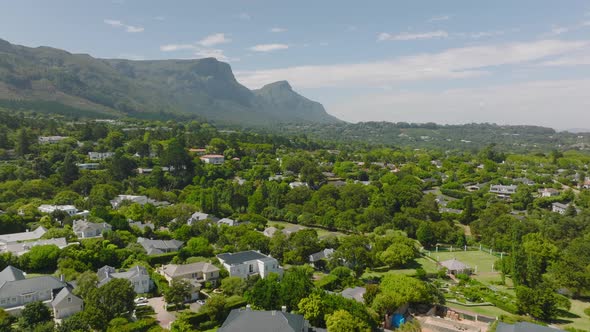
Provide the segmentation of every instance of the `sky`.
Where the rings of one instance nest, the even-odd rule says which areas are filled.
[[[252,89],[280,80],[287,80],[297,92],[324,105],[329,113],[347,121],[433,122],[447,124],[482,122],[541,125],[558,129],[590,128],[590,1],[506,0],[484,1],[462,0],[365,1],[331,0],[314,1],[242,0],[229,1],[81,0],[1,0],[0,5],[0,37],[12,43],[34,47],[50,46],[101,58],[154,59],[186,59],[212,57],[230,63],[238,81]]]

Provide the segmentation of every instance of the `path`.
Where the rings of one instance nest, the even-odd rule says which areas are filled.
[[[149,305],[153,307],[156,314],[156,318],[159,322],[160,326],[166,329],[170,329],[171,323],[175,321],[176,317],[174,312],[170,312],[166,311],[165,306],[166,302],[164,301],[163,297],[156,297],[148,299]]]

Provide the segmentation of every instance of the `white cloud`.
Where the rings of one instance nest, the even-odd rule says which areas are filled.
[[[590,65],[590,53],[578,53],[576,54],[572,54],[559,57],[558,58],[546,61],[540,63],[540,65],[545,66],[573,66],[586,65]]]
[[[104,23],[111,26],[115,28],[124,28],[126,32],[133,33],[143,32],[145,30],[143,27],[128,25],[119,20],[110,19],[107,19],[103,20]]]
[[[270,29],[270,32],[277,33],[283,32],[287,31],[287,29],[279,27],[274,27]]]
[[[169,45],[164,45],[160,46],[160,50],[164,52],[169,52],[173,51],[186,50],[196,49],[197,47],[196,45],[192,44],[167,44]]]
[[[590,87],[590,80],[558,80],[556,81],[538,81],[478,88],[451,89],[435,92],[395,92],[391,91],[361,96],[354,96],[326,106],[330,113],[350,121],[392,121],[452,123],[489,122],[504,124],[537,124],[561,129],[579,127],[579,123],[590,122],[590,112],[586,112],[590,105],[590,100],[586,97]],[[555,115],[559,109],[559,116]]]
[[[217,45],[231,42],[230,38],[226,37],[224,33],[216,33],[211,35],[207,36],[198,42],[198,44],[205,47],[209,47]]]
[[[429,19],[428,22],[431,22],[444,21],[448,20],[452,17],[448,15],[439,15],[441,16],[436,16]]]
[[[289,47],[288,45],[275,43],[276,44],[261,44],[250,47],[249,49],[256,52],[270,52],[279,50],[288,49]]]
[[[586,41],[541,40],[529,42],[497,44],[449,49],[438,53],[425,53],[374,62],[333,64],[334,65],[309,65],[283,68],[236,72],[237,79],[250,88],[258,88],[268,83],[280,80],[287,80],[298,88],[340,87],[378,87],[406,81],[414,81],[440,79],[454,79],[478,76],[489,74],[490,67],[519,64],[542,60],[548,57],[562,55],[588,47],[590,43]]]
[[[392,34],[383,32],[378,35],[378,41],[397,41],[418,40],[423,39],[442,38],[446,38],[450,35],[446,31],[438,30],[436,31],[427,32],[419,33],[412,33],[404,32],[397,34]]]
[[[488,37],[492,37],[496,36],[503,35],[507,32],[506,31],[500,30],[496,30],[494,31],[486,31],[470,33],[468,35],[470,38],[477,39]]]

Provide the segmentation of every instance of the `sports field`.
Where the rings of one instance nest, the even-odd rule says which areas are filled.
[[[494,263],[500,258],[485,252],[481,251],[470,251],[438,252],[432,251],[429,256],[440,262],[454,258],[462,262],[467,265],[474,270],[477,274],[494,272],[493,267]]]

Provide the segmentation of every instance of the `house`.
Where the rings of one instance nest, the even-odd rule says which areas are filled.
[[[447,269],[447,273],[455,275],[460,274],[471,274],[471,268],[465,264],[453,258],[454,259],[447,260],[439,263],[441,266]]]
[[[96,170],[100,169],[100,164],[98,163],[78,163],[76,164],[80,170]]]
[[[229,227],[240,225],[238,224],[242,224],[241,223],[235,220],[228,218],[223,218],[218,221],[217,222],[217,223],[219,226],[224,225],[231,226]]]
[[[213,154],[207,154],[199,157],[201,161],[202,161],[208,164],[218,165],[223,164],[225,160],[223,155]]]
[[[42,213],[45,213],[50,214],[56,211],[61,211],[66,213],[71,216],[77,215],[78,211],[78,210],[75,206],[71,205],[53,205],[43,204],[38,207],[38,211]]]
[[[64,287],[56,295],[51,303],[53,310],[53,314],[54,318],[59,319],[67,318],[68,317],[83,310],[84,304],[82,299],[72,293],[70,289],[66,287]]]
[[[174,264],[165,265],[158,269],[158,271],[170,284],[174,280],[187,280],[193,285],[190,300],[197,300],[199,297],[199,292],[203,283],[208,282],[215,286],[219,284],[219,275],[220,269],[210,263],[204,262],[198,262],[196,263],[180,265]]]
[[[443,213],[458,214],[462,214],[463,212],[463,210],[450,208],[442,207],[439,208],[439,213]]]
[[[232,332],[236,331],[245,332],[274,332],[278,331],[285,332],[301,332],[326,331],[323,329],[315,329],[310,324],[302,315],[287,313],[286,310],[280,311],[265,311],[251,310],[249,307],[244,309],[233,309],[222,325],[217,331],[220,332]]]
[[[70,137],[58,136],[42,136],[38,137],[39,144],[56,144],[60,142],[65,139],[69,138]]]
[[[244,279],[253,275],[260,275],[261,278],[265,278],[270,273],[277,273],[282,277],[283,273],[283,269],[275,258],[262,254],[256,251],[251,250],[249,251],[244,251],[236,253],[226,253],[217,255],[217,257],[228,271],[230,276],[237,276]]]
[[[99,269],[97,273],[98,279],[98,288],[104,285],[113,279],[125,279],[130,281],[133,287],[135,292],[138,294],[148,293],[151,288],[151,280],[148,272],[146,268],[138,265],[126,271],[118,272],[112,267],[106,265]]]
[[[126,195],[119,195],[114,199],[110,201],[113,209],[117,209],[125,203],[125,202],[134,203],[141,205],[151,204],[157,207],[160,206],[168,205],[171,203],[157,201],[147,197],[148,196]]]
[[[363,297],[366,292],[366,288],[364,287],[355,287],[353,288],[348,288],[344,289],[341,293],[341,296],[345,297],[345,298],[354,300],[360,303],[364,303],[364,297]]]
[[[39,239],[48,231],[44,227],[40,226],[33,231],[29,231],[18,233],[6,234],[0,235],[0,243],[6,244],[16,242],[35,240]]]
[[[189,151],[191,153],[193,153],[199,156],[206,154],[207,150],[204,148],[190,148]]]
[[[492,193],[496,194],[500,198],[509,198],[511,194],[512,195],[516,193],[517,187],[516,185],[491,185],[490,188],[489,192]]]
[[[499,322],[496,328],[496,332],[554,332],[563,331],[565,330],[558,329],[551,327],[539,325],[527,322],[520,322],[513,324],[508,324],[503,322]]]
[[[75,220],[73,223],[73,230],[78,238],[90,238],[102,236],[103,232],[112,230],[112,226],[107,223],[95,223],[85,220]]]
[[[146,251],[148,255],[154,255],[166,253],[179,251],[183,244],[183,241],[173,240],[153,240],[145,238],[140,237],[137,239],[137,243],[141,244]]]
[[[475,192],[481,190],[484,186],[484,184],[469,184],[471,185],[466,185],[465,188],[470,192]]]
[[[154,169],[152,168],[137,168],[136,171],[139,174],[150,174],[152,173]],[[174,170],[174,168],[172,167],[161,167],[162,172],[168,173],[170,170]]]
[[[48,305],[55,299],[55,295],[64,288],[69,285],[61,279],[56,278],[52,276],[43,276],[31,278],[26,278],[24,272],[10,265],[0,272],[0,307],[11,313],[19,313],[23,306],[31,302],[40,301]]]
[[[276,227],[270,226],[272,227],[268,227],[263,231],[263,235],[267,237],[272,237],[278,229]]]
[[[534,186],[536,183],[534,181],[527,178],[515,178],[513,181],[515,182],[524,184],[530,186]]]
[[[95,161],[104,160],[110,158],[111,158],[114,156],[114,152],[88,152],[88,156],[90,160]]]
[[[328,259],[333,255],[334,251],[334,249],[330,248],[326,248],[326,249],[310,255],[309,257],[309,261],[311,265],[315,267],[315,265],[319,262],[323,260]]]
[[[196,222],[208,219],[210,218],[209,214],[197,211],[198,212],[193,213],[189,219],[187,220],[187,224],[190,225],[191,225]]]
[[[68,246],[66,239],[62,237],[63,238],[58,238],[48,239],[26,242],[11,242],[4,245],[0,246],[0,252],[9,252],[16,256],[20,256],[30,251],[31,247],[42,245],[56,245],[60,250]]]
[[[304,182],[297,181],[289,183],[289,187],[292,189],[299,187],[308,187],[308,184]]]
[[[560,195],[560,191],[556,189],[552,188],[545,188],[539,190],[539,193],[541,197],[553,197],[558,196]]]
[[[552,203],[552,212],[563,214],[565,214],[570,204],[565,204],[557,202],[553,202],[555,203]],[[580,209],[576,208],[576,213],[580,213],[581,211]]]

